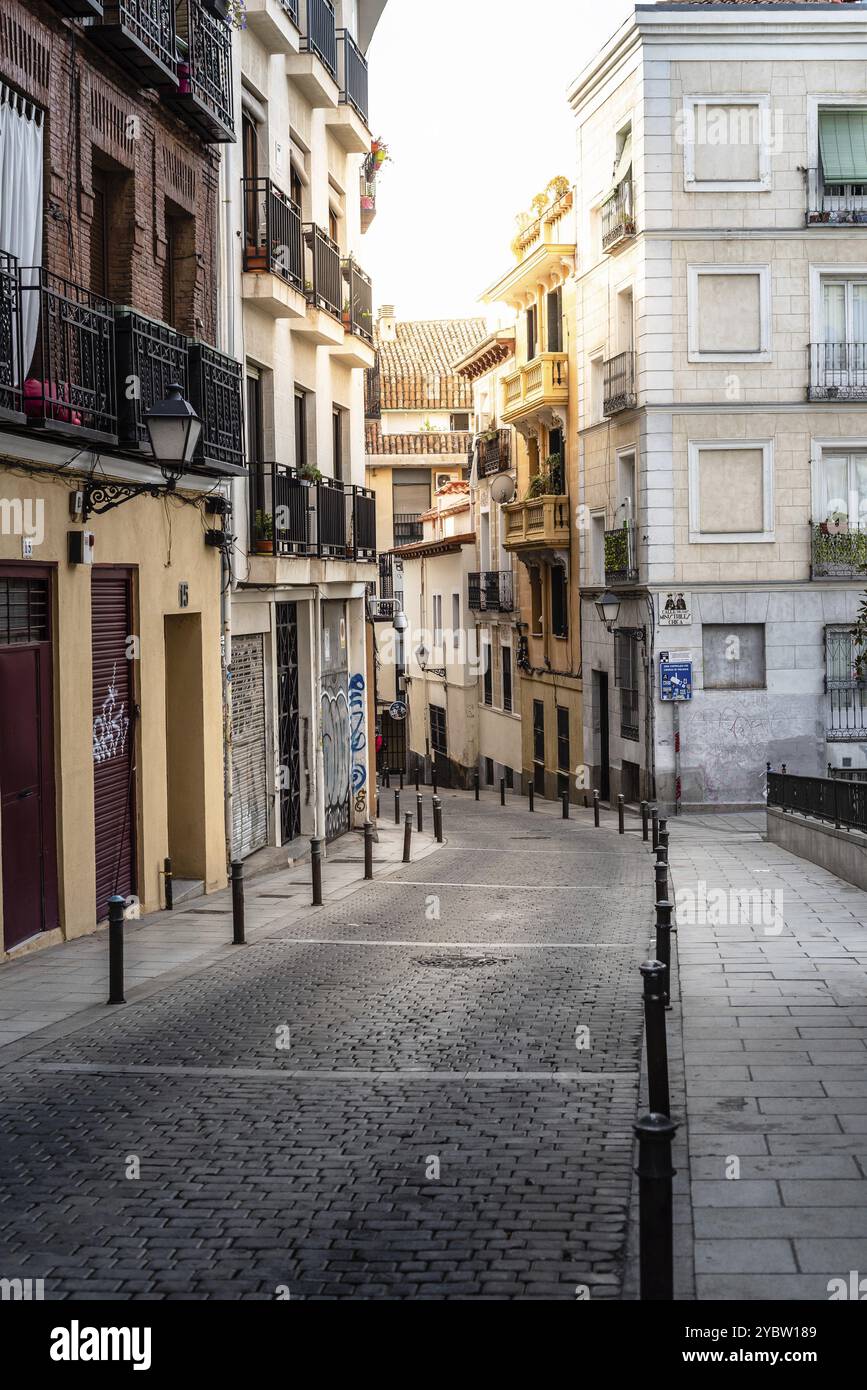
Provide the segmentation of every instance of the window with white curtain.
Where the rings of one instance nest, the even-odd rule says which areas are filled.
[[[819,475],[819,521],[825,521],[830,517],[841,519],[852,530],[867,530],[867,452],[838,452],[824,451],[821,457]]]
[[[862,351],[867,343],[867,275],[862,279],[824,279],[822,283],[823,342],[835,349],[831,361],[844,370],[847,362],[847,348],[860,347]]]
[[[43,179],[43,112],[0,82],[0,249],[16,258],[22,273],[22,286],[25,291],[32,287],[34,292],[22,294],[21,318],[23,365],[15,374],[19,383],[27,375],[35,348],[39,316],[38,271],[32,268],[40,266],[42,261]]]

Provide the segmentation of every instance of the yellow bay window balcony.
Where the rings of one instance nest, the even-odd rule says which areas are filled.
[[[564,352],[546,352],[540,354],[513,373],[503,379],[501,417],[504,424],[512,424],[536,413],[544,407],[565,409],[569,400],[568,359]]]

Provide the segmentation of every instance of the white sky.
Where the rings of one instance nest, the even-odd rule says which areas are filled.
[[[481,312],[477,297],[510,266],[516,214],[557,174],[575,178],[575,123],[565,92],[584,65],[630,14],[635,0],[437,0],[436,5],[421,5],[418,0],[389,0],[369,51],[372,131],[388,143],[393,161],[385,166],[378,181],[377,217],[362,243],[359,261],[373,278],[376,303],[394,303],[400,319],[462,316]]]

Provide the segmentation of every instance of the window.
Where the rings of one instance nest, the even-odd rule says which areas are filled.
[[[49,640],[49,585],[46,579],[0,577],[0,646],[43,642]]]
[[[825,630],[826,686],[828,694],[828,708],[826,720],[826,737],[830,740],[863,740],[867,726],[865,715],[865,682],[858,679],[853,629],[833,626]]]
[[[547,313],[547,351],[552,352],[562,352],[564,339],[563,330],[562,303],[562,286],[548,293],[546,297]]]
[[[681,115],[684,150],[684,177],[686,191],[767,191],[771,185],[770,139],[771,127],[770,96],[753,97],[738,96],[686,97]]]
[[[544,796],[545,788],[544,766],[545,756],[544,706],[542,701],[533,700],[533,750],[534,772],[534,790]]]
[[[431,508],[431,473],[426,469],[401,469],[392,470],[393,488],[393,512],[394,544],[398,546],[421,540],[423,536],[422,515]]]
[[[487,785],[492,786],[494,783],[494,762],[492,758],[486,756],[485,761],[485,776]]]
[[[589,398],[591,423],[601,422],[604,418],[604,392],[605,372],[604,353],[600,352],[589,359]]]
[[[448,749],[447,745],[446,712],[445,708],[431,704],[429,707],[430,713],[431,737],[431,747],[433,752],[447,756]]]
[[[484,636],[482,640],[483,699],[483,704],[487,706],[493,706],[493,683],[491,643],[489,636]]]
[[[590,541],[589,560],[590,572],[587,581],[592,585],[602,585],[605,581],[605,529],[606,519],[604,513],[593,513],[590,519]]]
[[[560,428],[555,428],[548,431],[548,457],[557,460],[551,466],[551,482],[553,495],[565,495],[566,490],[565,477],[565,447],[563,433]]]
[[[536,566],[528,567],[531,601],[531,635],[538,637],[543,633],[542,577],[540,569]]]
[[[337,480],[343,480],[344,474],[344,456],[343,437],[345,412],[340,408],[334,405],[332,412],[333,471],[333,477]]]
[[[568,635],[568,592],[565,566],[555,564],[550,567],[551,632],[556,637],[565,639]]]
[[[837,202],[831,205],[839,207],[842,200],[853,200],[845,205],[862,210],[867,204],[867,112],[865,108],[831,108],[818,111],[818,141],[824,195]]]
[[[615,686],[621,690],[621,737],[628,740],[639,741],[639,668],[640,664],[639,639],[631,633],[620,631],[615,631]]]
[[[773,442],[760,440],[689,442],[689,539],[691,543],[741,543],[774,541]]]
[[[452,593],[452,645],[457,650],[460,645],[461,619],[461,601],[459,593]]]
[[[821,454],[816,483],[816,519],[821,523],[833,517],[851,531],[867,531],[867,452],[839,452],[827,450]]]
[[[537,356],[538,334],[538,309],[534,303],[526,312],[526,334],[527,362],[533,360]]]
[[[442,606],[442,596],[438,594],[434,594],[432,598],[433,632],[433,644],[436,649],[442,646],[443,635],[442,624],[443,619]]]
[[[449,426],[450,432],[467,432],[470,428],[470,417],[469,412],[452,412],[450,415],[450,422]]]
[[[329,207],[328,225],[329,236],[334,243],[339,246],[340,242],[340,218],[338,213],[333,207]]]
[[[570,770],[571,766],[570,747],[569,712],[568,707],[556,706],[557,736],[557,764],[558,770],[557,793],[560,797],[570,789]]]
[[[296,388],[295,395],[295,467],[301,471],[307,464],[307,392]]]
[[[702,629],[703,667],[703,685],[705,690],[762,689],[766,688],[765,628],[763,624],[703,624]]]
[[[771,328],[771,286],[770,267],[766,265],[692,266],[688,268],[688,355],[690,361],[772,361]]]
[[[108,265],[109,261],[108,238],[108,207],[110,195],[108,176],[102,170],[94,168],[92,177],[93,189],[93,215],[90,232],[90,287],[93,293],[106,297],[109,295],[109,286]]]
[[[502,701],[503,711],[512,712],[513,706],[513,661],[511,644],[503,639],[502,644]]]
[[[817,340],[813,350],[811,388],[819,388],[819,398],[864,399],[867,394],[867,273],[850,277],[819,274],[818,305],[814,296],[814,314],[818,309]]]

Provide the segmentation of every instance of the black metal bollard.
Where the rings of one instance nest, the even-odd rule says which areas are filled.
[[[420,778],[419,765],[420,764],[416,763],[415,772],[415,788],[417,794],[420,789]]]
[[[386,767],[384,775],[384,786],[389,790],[391,785],[390,780],[390,768]]]
[[[423,830],[423,796],[419,793],[416,798],[417,804],[417,827],[420,834]]]
[[[659,902],[667,899],[668,887],[668,865],[663,861],[657,861],[655,865],[655,875],[654,902]]]
[[[569,794],[567,790],[561,794],[562,814],[562,820],[569,820]]]
[[[442,803],[440,797],[433,798],[433,814],[435,838],[437,843],[443,844],[443,822]]]
[[[431,778],[432,790],[434,795],[438,794],[437,777],[437,771],[435,763],[432,761],[431,770]]]
[[[412,813],[405,813],[404,827],[403,863],[411,863],[412,819]]]
[[[622,835],[625,833],[624,808],[624,797],[621,793],[618,797],[618,833]]]
[[[165,910],[173,910],[173,882],[172,861],[168,857],[164,859],[164,881],[165,903]]]
[[[660,818],[659,822],[658,839],[658,845],[664,847],[667,856],[669,841],[669,833],[667,827],[667,818]]]
[[[109,996],[107,1003],[112,1005],[125,1003],[124,986],[124,923],[125,901],[122,896],[114,895],[109,900]]]
[[[656,903],[656,958],[664,967],[663,990],[666,1007],[671,1005],[671,941],[673,904],[666,899],[658,899]]]
[[[649,807],[647,801],[641,801],[642,838],[643,842],[647,842],[649,835]]]
[[[654,851],[658,848],[659,840],[659,820],[658,809],[654,806],[651,813],[651,819],[652,835],[651,839],[652,847]]]
[[[644,982],[644,1008],[649,1101],[651,1109],[656,1113],[668,1115],[670,1108],[665,1010],[665,997],[663,985],[665,967],[660,961],[649,961],[641,965],[640,969]]]
[[[531,780],[528,784],[528,793],[529,811],[534,813],[534,798],[535,790],[533,781]]]
[[[404,785],[404,774],[402,768],[399,772],[399,787],[400,791],[403,791]]]
[[[396,826],[400,824],[400,792],[395,789],[394,796],[394,818]]]
[[[506,787],[505,778],[500,778],[500,803],[503,808],[506,804]]]
[[[474,775],[474,799],[478,802],[480,798],[480,775],[477,768]]]
[[[639,1181],[640,1297],[642,1301],[671,1301],[673,1297],[673,1196],[672,1181],[676,1170],[672,1167],[671,1146],[677,1127],[666,1114],[655,1113],[644,1116],[634,1124],[634,1131],[639,1141],[639,1156],[636,1171]]]
[[[322,906],[322,868],[321,855],[323,842],[321,838],[312,838],[311,843],[311,862],[313,895],[312,906]]]
[[[594,789],[593,796],[594,826],[598,828],[600,825],[600,808],[599,791]]]
[[[372,822],[366,821],[364,827],[364,880],[373,880],[373,844],[374,826]]]
[[[244,865],[239,861],[233,861],[231,865],[231,874],[233,921],[233,945],[245,944]]]

